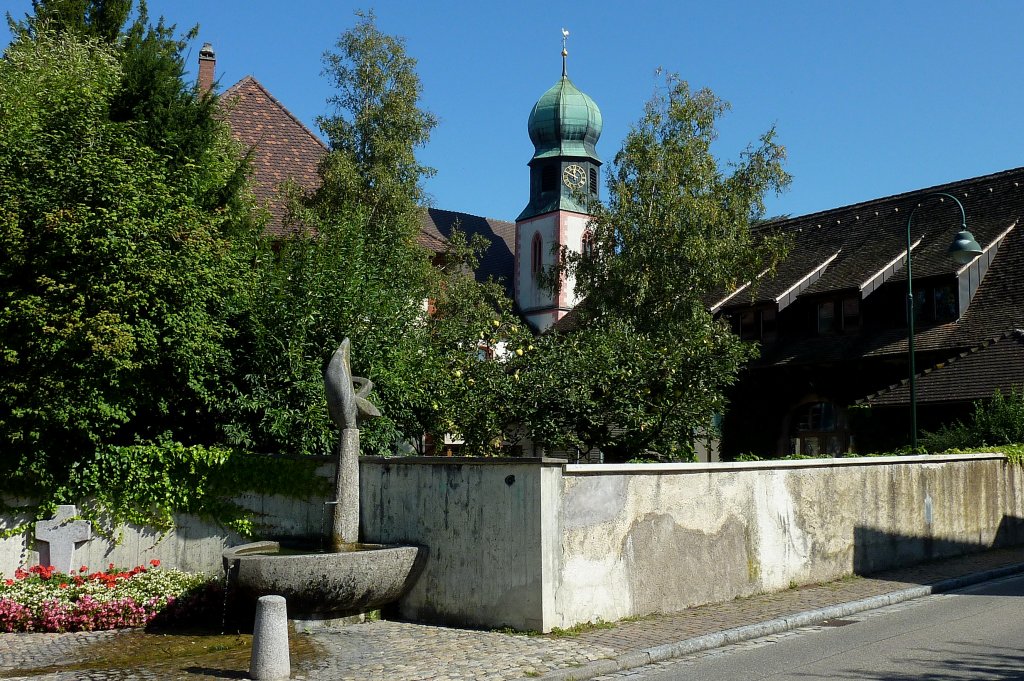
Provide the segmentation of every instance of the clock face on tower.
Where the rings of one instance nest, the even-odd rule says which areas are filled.
[[[587,179],[585,170],[579,165],[573,164],[565,167],[563,171],[562,180],[566,187],[572,190],[581,189],[586,185]]]

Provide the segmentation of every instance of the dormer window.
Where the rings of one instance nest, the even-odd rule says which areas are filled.
[[[848,296],[843,298],[819,301],[817,305],[817,334],[822,335],[859,330],[861,325],[860,299],[856,296]]]
[[[764,308],[743,310],[731,315],[732,331],[743,340],[754,341],[759,341],[763,343],[771,343],[777,340],[777,313],[775,309],[770,307],[762,307]]]
[[[535,233],[532,241],[531,250],[531,274],[535,277],[540,274],[542,265],[542,248],[543,246],[541,234]]]
[[[836,331],[835,314],[835,305],[833,301],[825,301],[818,303],[817,320],[817,330],[818,334],[828,334]]]
[[[922,323],[946,323],[956,320],[958,308],[956,294],[951,284],[942,284],[931,287],[921,287],[914,291],[915,321]]]

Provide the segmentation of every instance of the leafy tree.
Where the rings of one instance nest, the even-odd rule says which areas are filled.
[[[319,119],[332,148],[320,168],[322,186],[310,197],[294,188],[291,215],[295,236],[278,243],[264,239],[253,245],[255,267],[238,357],[243,364],[236,397],[238,411],[228,429],[232,441],[262,450],[307,453],[328,451],[337,437],[324,405],[321,368],[343,337],[351,337],[353,371],[374,381],[372,399],[381,405],[382,418],[363,424],[362,451],[387,455],[402,441],[422,444],[423,433],[452,434],[465,439],[468,452],[495,453],[501,446],[504,427],[512,418],[520,385],[514,367],[529,346],[529,338],[496,283],[478,283],[472,275],[487,240],[466,238],[456,229],[444,254],[432,254],[418,244],[424,197],[420,181],[432,171],[418,164],[415,151],[427,141],[436,119],[419,107],[420,80],[401,40],[380,32],[371,13],[362,15],[325,56],[325,71],[337,87],[334,115]],[[508,349],[505,361],[480,361],[489,351]]]
[[[685,82],[669,75],[663,88],[650,100],[640,121],[632,128],[614,162],[607,205],[590,202],[594,248],[585,253],[563,252],[558,277],[574,277],[576,293],[585,301],[577,311],[577,331],[543,337],[530,372],[531,384],[537,386],[537,410],[529,415],[534,437],[556,447],[601,447],[611,459],[627,459],[651,450],[674,459],[691,457],[694,432],[710,427],[712,416],[725,408],[723,392],[756,349],[742,342],[708,312],[708,298],[716,291],[729,290],[775,265],[786,245],[780,238],[750,228],[763,215],[765,192],[785,188],[789,178],[783,169],[784,151],[770,130],[735,163],[723,170],[712,151],[717,121],[729,107],[709,90],[691,91]]]
[[[997,388],[990,399],[974,401],[970,418],[941,426],[937,431],[925,433],[921,440],[923,448],[930,452],[940,452],[951,449],[964,449],[978,447],[1011,445],[1024,443],[1024,391],[1014,388],[1005,396]]]
[[[314,202],[323,210],[332,210],[342,206],[364,208],[363,219],[382,247],[390,247],[389,238],[400,237],[407,240],[415,236],[418,225],[418,212],[424,201],[421,180],[432,175],[433,169],[420,165],[415,156],[416,149],[424,146],[437,122],[433,115],[419,107],[422,85],[415,70],[416,60],[406,53],[403,39],[382,33],[377,27],[374,12],[357,12],[358,21],[354,27],[341,35],[334,50],[324,54],[324,72],[338,91],[329,101],[335,108],[335,114],[319,118],[319,124],[332,148],[321,169],[323,181]]]
[[[23,21],[17,23],[8,12],[7,19],[13,34],[27,33],[31,36],[47,30],[55,33],[68,32],[87,38],[93,38],[108,44],[113,44],[119,36],[131,13],[133,0],[32,0],[32,14],[27,15]]]
[[[494,281],[478,282],[472,275],[489,243],[479,234],[469,240],[456,228],[452,232],[446,252],[434,262],[432,292],[432,313],[425,321],[424,346],[430,348],[430,365],[423,374],[419,388],[423,394],[418,421],[424,432],[449,434],[463,441],[462,454],[497,455],[515,445],[524,433],[518,421],[527,391],[522,372],[534,349],[533,338],[529,330],[514,313],[502,287]]]
[[[322,365],[345,336],[351,337],[353,372],[370,378],[376,384],[372,398],[384,404],[383,417],[366,424],[362,440],[364,451],[389,452],[397,440],[418,432],[420,406],[426,399],[419,380],[424,367],[424,302],[430,297],[431,269],[429,252],[418,245],[422,177],[429,171],[416,163],[415,150],[427,141],[435,119],[418,107],[420,80],[401,40],[380,33],[371,15],[360,15],[356,26],[341,35],[336,50],[325,53],[325,71],[338,88],[335,114],[319,120],[332,148],[320,168],[322,185],[308,198],[293,187],[291,215],[295,236],[277,244],[265,238],[254,244],[255,268],[250,288],[249,318],[244,322],[240,357],[243,364],[237,390],[238,414],[228,431],[233,440],[256,448],[297,453],[327,452],[335,438],[323,398]]]
[[[185,442],[211,438],[213,417],[231,361],[224,342],[233,333],[228,322],[238,268],[225,235],[239,215],[232,211],[208,211],[188,177],[175,173],[166,157],[140,140],[135,122],[113,120],[110,107],[122,89],[123,73],[116,49],[72,34],[42,32],[18,37],[0,61],[0,400],[0,446],[5,454],[3,466],[37,482],[59,481],[70,461],[88,454],[100,443],[125,444],[167,433]],[[224,132],[206,160],[207,177],[225,179],[237,166]]]
[[[202,92],[185,80],[185,56],[188,43],[198,35],[198,26],[194,26],[179,37],[175,36],[176,27],[165,23],[162,17],[154,24],[150,23],[146,0],[37,0],[33,0],[33,12],[18,23],[8,14],[7,19],[13,35],[31,39],[43,32],[72,35],[99,42],[109,47],[120,64],[121,82],[110,100],[109,115],[112,120],[135,123],[131,128],[141,142],[165,158],[166,170],[184,185],[191,184],[197,200],[206,209],[220,209],[237,202],[246,178],[247,164],[239,157],[230,173],[223,173],[224,141],[223,126],[216,112],[217,98],[213,93]]]

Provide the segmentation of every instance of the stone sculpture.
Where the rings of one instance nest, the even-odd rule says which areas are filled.
[[[36,522],[35,535],[37,540],[48,543],[48,557],[40,556],[40,564],[47,564],[66,574],[71,573],[76,545],[91,540],[91,522],[77,518],[77,508],[73,505],[59,505],[53,519]]]
[[[352,376],[349,356],[350,342],[346,337],[323,370],[329,414],[341,431],[337,455],[337,468],[333,506],[330,553],[318,552],[281,554],[279,542],[256,542],[227,549],[222,553],[227,573],[233,576],[234,587],[243,598],[276,595],[286,597],[288,614],[302,620],[308,615],[318,622],[325,617],[338,618],[360,614],[397,600],[411,588],[423,564],[419,558],[426,553],[421,547],[359,544],[359,422],[380,415],[376,407],[366,399],[373,386],[369,380]]]
[[[329,414],[341,432],[338,448],[331,536],[332,550],[339,551],[347,543],[358,542],[359,520],[359,470],[358,466],[359,446],[359,422],[367,418],[380,416],[379,410],[366,398],[372,389],[372,382],[364,378],[352,376],[350,361],[350,340],[345,338],[323,371]]]

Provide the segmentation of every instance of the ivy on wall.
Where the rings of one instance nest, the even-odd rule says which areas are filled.
[[[127,523],[151,527],[165,532],[173,528],[175,513],[188,513],[217,523],[249,537],[255,532],[252,513],[236,501],[246,493],[273,494],[299,499],[330,494],[330,480],[318,475],[319,460],[262,456],[222,447],[185,446],[174,441],[154,444],[100,447],[92,457],[73,463],[68,480],[61,485],[45,491],[33,514],[38,518],[50,516],[57,504],[76,504],[83,516],[103,532]],[[30,522],[5,530],[2,536],[12,536],[28,529]],[[9,507],[7,511],[25,511],[31,509]],[[8,493],[17,493],[15,489],[3,489]]]

